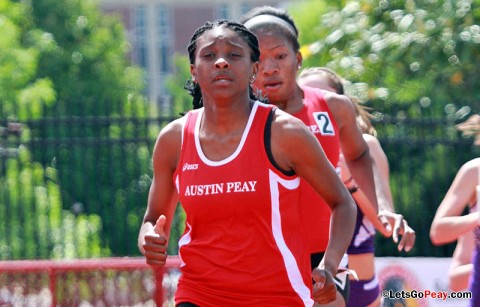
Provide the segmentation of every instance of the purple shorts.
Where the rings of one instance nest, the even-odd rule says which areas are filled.
[[[472,294],[472,298],[470,302],[470,306],[474,307],[479,306],[480,302],[480,247],[479,243],[480,233],[480,229],[478,226],[475,230],[475,241],[476,246],[473,253],[472,260],[473,265],[473,269],[470,276],[469,285],[469,289]]]
[[[367,306],[375,301],[379,297],[380,293],[380,289],[378,280],[375,275],[372,279],[368,280],[360,280],[358,281],[354,280],[350,280],[350,289],[349,298],[348,302],[346,306],[349,307],[363,307]]]
[[[357,216],[356,223],[353,236],[350,244],[347,250],[347,254],[357,254],[374,253],[375,249],[374,245],[375,243],[375,236],[376,232],[374,227],[372,223],[366,218],[357,205]]]

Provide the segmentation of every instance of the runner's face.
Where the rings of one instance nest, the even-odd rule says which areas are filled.
[[[195,56],[195,62],[191,66],[191,73],[199,84],[201,89],[204,100],[210,97],[217,98],[226,98],[238,95],[241,93],[248,95],[248,88],[251,76],[256,72],[257,64],[251,61],[251,52],[250,48],[245,40],[232,30],[222,26],[213,29],[206,32],[196,40],[197,48]]]
[[[275,104],[275,102],[284,100],[292,95],[296,88],[296,78],[298,69],[301,62],[301,58],[300,53],[294,51],[293,46],[287,38],[279,34],[265,33],[256,33],[260,46],[260,59],[258,76],[254,85],[257,89],[261,90],[263,95],[266,95],[271,103]]]

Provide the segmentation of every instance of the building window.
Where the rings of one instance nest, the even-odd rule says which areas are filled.
[[[229,8],[230,7],[226,4],[220,4],[222,5],[218,5],[216,13],[217,17],[217,19],[230,19]]]
[[[170,12],[167,6],[163,5],[157,5],[156,8],[156,48],[158,56],[159,62],[159,71],[162,75],[171,71],[170,63],[172,62],[171,59],[172,54],[171,49],[172,44]]]
[[[147,41],[147,19],[145,6],[137,6],[134,11],[135,23],[135,27],[134,31],[135,35],[134,44],[135,51],[136,56],[135,57],[136,63],[140,66],[144,68],[148,68]]]
[[[134,9],[134,38],[133,42],[134,56],[134,60],[136,64],[144,69],[147,73],[145,74],[146,84],[145,93],[148,93],[149,87],[148,60],[148,50],[147,41],[148,43],[147,34],[147,19],[146,10],[145,6],[136,6]]]

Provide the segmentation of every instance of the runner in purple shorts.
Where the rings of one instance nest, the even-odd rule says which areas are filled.
[[[430,229],[430,237],[434,245],[440,245],[449,243],[459,239],[463,236],[467,236],[473,232],[474,236],[474,243],[472,259],[472,263],[468,289],[472,292],[471,306],[480,306],[480,197],[480,158],[475,158],[462,165],[443,200],[438,208]],[[475,145],[480,145],[480,115],[476,114],[471,116],[468,120],[456,127],[466,135],[476,135]],[[461,213],[468,207],[469,213],[465,215]]]

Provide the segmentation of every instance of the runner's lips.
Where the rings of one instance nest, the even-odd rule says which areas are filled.
[[[222,74],[218,74],[220,75],[215,76],[213,81],[233,81],[233,79],[228,75]]]
[[[272,87],[278,87],[283,83],[280,81],[271,81],[267,82],[265,82],[261,85],[265,88]]]

